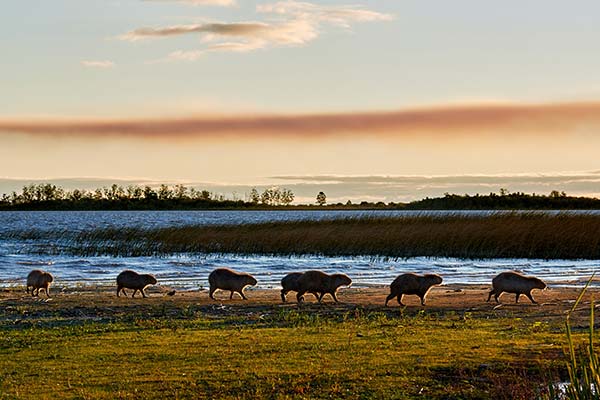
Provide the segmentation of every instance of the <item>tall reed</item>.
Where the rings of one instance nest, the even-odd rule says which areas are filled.
[[[593,299],[591,300],[590,311],[590,320],[588,342],[584,355],[578,354],[576,345],[573,337],[571,325],[571,316],[581,301],[585,292],[592,281],[594,276],[592,276],[580,293],[576,301],[571,309],[567,314],[565,323],[568,349],[568,357],[567,368],[569,380],[568,384],[564,385],[562,390],[555,384],[549,384],[549,394],[548,399],[557,400],[585,400],[600,399],[600,366],[597,353],[594,347],[594,303]]]
[[[213,226],[190,226],[148,229],[100,229],[84,232],[68,238],[65,243],[68,250],[81,255],[97,255],[106,254],[124,256],[162,255],[178,253],[225,253],[279,255],[289,256],[296,255],[354,256],[359,255],[388,258],[404,258],[420,256],[470,258],[475,259],[498,258],[581,259],[600,259],[600,215],[549,214],[532,212],[491,214],[487,216],[450,215],[440,216],[423,215],[395,217],[368,217],[313,221],[272,222],[268,223]]]

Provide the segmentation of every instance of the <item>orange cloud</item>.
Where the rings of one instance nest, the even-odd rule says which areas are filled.
[[[600,127],[600,102],[580,102],[576,103],[535,104],[510,104],[446,106],[404,110],[336,113],[243,115],[233,116],[193,116],[177,118],[151,119],[57,119],[53,120],[17,119],[0,119],[0,132],[7,134],[55,135],[85,137],[89,136],[96,137],[106,136],[162,138],[217,138],[226,135],[251,138],[262,137],[341,137],[351,135],[368,137],[377,136],[402,138],[412,136],[436,137],[447,134],[480,135],[504,133],[521,134],[567,134]]]

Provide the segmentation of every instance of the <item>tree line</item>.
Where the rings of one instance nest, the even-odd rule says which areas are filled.
[[[15,191],[9,194],[3,194],[0,198],[0,209],[29,210],[112,209],[194,209],[217,208],[245,208],[258,207],[289,206],[295,200],[295,195],[290,189],[275,187],[267,188],[261,193],[254,187],[243,201],[234,193],[232,200],[222,194],[201,190],[181,184],[171,186],[163,184],[158,187],[131,185],[124,187],[116,184],[91,190],[79,189],[68,190],[50,183],[25,185],[19,194]]]
[[[131,185],[124,187],[116,184],[91,190],[78,189],[68,190],[50,183],[25,185],[20,193],[14,192],[0,196],[0,210],[158,210],[181,209],[231,209],[300,208],[361,209],[452,210],[555,209],[600,209],[600,198],[568,196],[564,191],[553,190],[548,195],[517,192],[512,193],[505,189],[500,189],[499,193],[464,195],[446,193],[440,197],[426,198],[406,203],[384,202],[348,202],[329,203],[325,193],[321,191],[316,195],[314,204],[306,204],[292,205],[296,195],[288,188],[271,187],[260,191],[254,187],[241,200],[235,192],[230,199],[221,194],[198,189],[180,184],[170,186],[163,184],[157,187]]]
[[[571,209],[600,209],[600,199],[589,197],[568,196],[564,191],[553,190],[547,195],[533,193],[529,194],[518,192],[511,193],[506,189],[500,189],[499,193],[492,192],[486,195],[469,195],[467,194],[461,195],[445,193],[443,197],[427,198],[409,203],[404,206],[405,209],[448,210],[524,210],[538,209],[547,210],[554,209],[558,210]]]

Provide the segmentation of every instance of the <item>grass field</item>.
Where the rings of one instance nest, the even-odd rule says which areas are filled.
[[[94,289],[78,291],[62,290],[48,302],[33,299],[12,289],[4,292],[0,298],[0,390],[2,398],[244,398],[459,398],[530,399],[543,392],[548,382],[566,376],[564,314],[576,296],[576,291],[567,289],[547,291],[536,296],[542,305],[507,303],[500,307],[483,301],[485,288],[458,289],[442,287],[432,291],[428,307],[420,307],[416,298],[407,297],[408,308],[380,306],[387,293],[381,289],[350,289],[340,294],[343,304],[307,305],[279,304],[277,292],[272,290],[250,291],[250,301],[210,302],[204,292],[185,293],[166,298],[156,291],[147,299],[117,299],[111,291]],[[584,301],[573,319],[575,340],[582,342],[589,312]]]
[[[67,235],[61,243],[66,251],[84,256],[101,255],[135,256],[148,255],[165,255],[177,253],[222,253],[284,255],[312,254],[330,256],[363,256],[403,258],[420,256],[474,258],[600,259],[600,215],[549,214],[532,212],[493,214],[486,216],[447,215],[442,217],[418,216],[374,218],[354,218],[334,220],[280,222],[226,226],[193,226],[156,229],[103,229],[85,232],[75,237]],[[21,232],[23,238],[35,237],[36,232]],[[61,234],[54,231],[53,236],[60,238]]]

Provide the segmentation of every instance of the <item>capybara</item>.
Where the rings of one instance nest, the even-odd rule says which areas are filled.
[[[138,290],[139,290],[144,298],[146,297],[144,290],[147,286],[156,284],[157,282],[156,278],[150,274],[138,274],[137,272],[130,270],[123,270],[117,277],[117,296],[119,297],[121,290],[126,297],[127,295],[124,289],[135,289],[132,295],[132,299]]]
[[[294,272],[296,273],[291,273],[282,278],[281,283],[282,287],[281,294],[282,301],[286,303],[286,296],[288,292],[293,291],[299,292],[298,285],[298,280],[303,273],[299,272]],[[319,292],[311,292],[318,301],[319,298]]]
[[[418,295],[421,300],[421,305],[425,305],[425,297],[432,286],[442,284],[442,278],[436,274],[426,274],[422,276],[414,273],[406,273],[398,276],[390,285],[390,293],[387,297],[385,303],[387,307],[388,301],[396,297],[399,304],[403,306],[402,299],[403,295]]]
[[[338,302],[336,295],[337,290],[342,286],[351,286],[352,281],[346,274],[336,274],[330,275],[323,272],[314,270],[303,273],[297,280],[297,299],[298,303],[303,302],[303,295],[308,292],[313,293],[320,293],[318,300],[320,303],[325,294],[329,293],[333,298],[335,302]]]
[[[533,298],[531,294],[532,289],[544,289],[548,286],[543,281],[535,277],[531,277],[525,276],[517,272],[511,272],[502,272],[492,279],[492,289],[489,293],[487,301],[489,302],[492,295],[493,295],[497,303],[499,303],[499,296],[504,292],[516,294],[516,302],[517,304],[521,294],[525,294],[530,299],[532,303],[538,304]]]
[[[212,271],[209,275],[208,279],[210,287],[209,297],[215,301],[213,294],[218,289],[231,291],[230,298],[232,300],[234,292],[238,292],[245,301],[247,299],[243,291],[246,286],[253,286],[257,284],[257,280],[251,275],[247,273],[239,273],[227,268],[219,268]]]
[[[29,287],[33,288],[31,292],[32,296],[39,296],[39,289],[43,288],[48,298],[49,296],[49,287],[53,280],[53,276],[49,273],[45,271],[39,270],[32,270],[27,277],[27,283],[26,290],[29,294]]]

